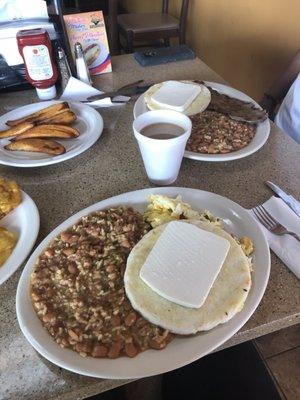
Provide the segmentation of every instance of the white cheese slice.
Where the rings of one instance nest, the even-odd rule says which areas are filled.
[[[195,99],[201,92],[201,86],[195,84],[187,83],[176,81],[167,81],[152,95],[151,100],[156,106],[163,107],[177,111],[182,112],[188,108]]]
[[[180,221],[173,221],[168,224],[150,252],[140,271],[140,278],[153,290],[161,296],[173,302],[186,307],[199,308],[204,302],[224,262],[230,247],[229,241],[213,233],[201,229],[191,224]]]

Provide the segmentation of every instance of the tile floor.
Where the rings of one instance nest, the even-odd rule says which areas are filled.
[[[272,375],[283,400],[300,400],[300,324],[275,332],[257,339],[255,341],[256,346],[264,359],[266,364]]]

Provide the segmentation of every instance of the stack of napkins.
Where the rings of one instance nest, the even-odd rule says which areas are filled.
[[[267,230],[261,223],[260,225],[268,241],[270,247],[292,272],[300,279],[300,242],[295,238],[288,234],[282,235],[276,235]],[[273,196],[263,204],[264,208],[272,215],[274,219],[290,230],[300,235],[300,219],[289,207],[284,201],[279,198]],[[252,210],[250,211],[252,215],[259,223]]]
[[[89,97],[95,95],[105,93],[73,77],[71,77],[60,99],[66,101],[85,101]],[[94,107],[107,107],[119,105],[121,104],[113,103],[108,96],[107,98],[86,103],[87,104]],[[113,99],[116,101],[124,102],[125,103],[131,99],[127,96],[118,96]]]

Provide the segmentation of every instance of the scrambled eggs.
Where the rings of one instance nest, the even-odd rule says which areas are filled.
[[[17,240],[17,238],[15,234],[9,231],[5,228],[4,227],[0,227],[0,268],[8,258],[12,252],[14,247],[15,247]]]
[[[169,222],[173,220],[186,219],[194,219],[206,221],[208,220],[216,225],[221,226],[221,224],[218,219],[213,216],[210,212],[206,210],[200,213],[200,212],[193,210],[189,204],[182,202],[180,195],[174,199],[161,195],[149,195],[149,205],[146,207],[146,211],[144,213],[144,219],[154,228],[162,224]]]
[[[246,256],[250,256],[253,253],[254,249],[254,245],[252,241],[249,237],[241,237],[243,238],[239,239],[239,242],[243,250],[246,255]]]
[[[21,193],[20,189],[18,185],[15,181],[11,181],[5,180],[6,179],[0,177],[0,219],[2,218],[15,208],[21,203]]]
[[[200,212],[193,210],[189,204],[182,202],[180,195],[174,199],[161,195],[149,195],[149,203],[144,214],[144,219],[154,228],[160,225],[174,220],[185,219],[193,219],[212,222],[211,223],[222,228],[222,224],[219,219],[215,217],[207,210]],[[249,257],[254,250],[254,246],[252,240],[248,237],[238,238],[232,235],[245,253],[245,255]]]

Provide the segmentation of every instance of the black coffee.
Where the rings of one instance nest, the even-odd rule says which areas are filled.
[[[150,138],[163,140],[170,139],[177,137],[183,134],[185,130],[181,127],[175,124],[169,123],[154,123],[143,128],[140,132],[143,135]]]

